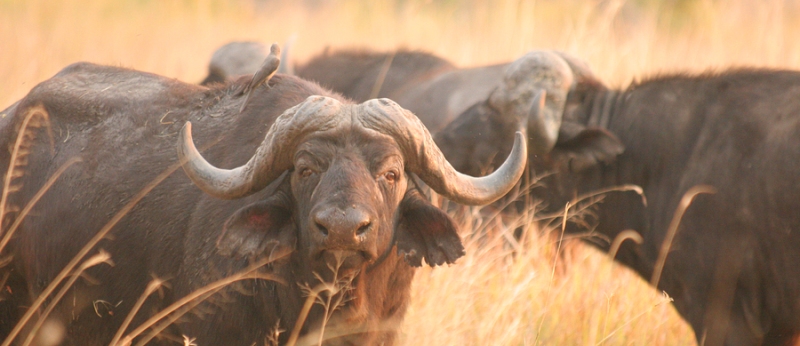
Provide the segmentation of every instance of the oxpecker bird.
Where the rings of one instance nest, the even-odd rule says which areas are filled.
[[[280,49],[277,43],[273,43],[270,48],[270,52],[262,64],[258,71],[255,72],[250,82],[249,81],[239,93],[243,94],[247,93],[240,109],[240,113],[242,112],[248,103],[253,91],[262,84],[268,85],[268,81],[277,71],[280,64]]]

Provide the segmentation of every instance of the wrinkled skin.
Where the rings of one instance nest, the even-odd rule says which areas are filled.
[[[623,230],[634,229],[644,238],[641,245],[626,240],[615,258],[650,282],[670,222],[683,194],[699,184],[714,187],[716,194],[699,194],[683,215],[657,287],[670,295],[678,312],[693,328],[698,341],[707,345],[791,345],[800,333],[800,277],[794,274],[800,263],[800,186],[795,182],[800,166],[800,116],[799,73],[794,71],[734,70],[698,76],[680,75],[656,77],[620,90],[610,90],[595,80],[585,79],[573,86],[566,103],[556,145],[549,153],[529,156],[530,173],[544,177],[540,185],[530,192],[546,203],[545,213],[563,211],[564,205],[577,196],[610,187],[632,184],[642,187],[647,203],[635,192],[610,192],[585,217],[594,235],[589,242],[607,251],[611,241]],[[510,149],[509,125],[517,115],[500,112],[488,100],[473,106],[437,135],[436,140],[454,166],[464,172],[478,173],[498,164],[491,161]],[[585,232],[587,227],[571,223],[568,232]]]
[[[51,315],[52,322],[65,327],[64,345],[94,345],[107,344],[153,276],[167,280],[166,286],[148,298],[127,331],[186,294],[237,271],[265,256],[288,254],[262,270],[280,280],[246,280],[214,295],[154,340],[153,344],[172,344],[185,334],[203,345],[249,345],[262,342],[277,329],[283,330],[278,341],[286,343],[307,296],[300,287],[317,287],[320,279],[352,277],[351,289],[344,292],[345,304],[334,312],[326,328],[327,344],[392,344],[407,306],[415,265],[452,263],[464,253],[454,224],[446,214],[429,203],[411,180],[405,157],[392,137],[373,129],[349,126],[309,133],[292,150],[292,166],[264,189],[242,199],[222,200],[205,195],[180,171],[173,173],[146,195],[112,230],[98,246],[111,254],[115,266],[101,264],[88,270],[88,279],[79,279]],[[9,194],[9,205],[23,207],[61,164],[76,156],[84,159],[66,170],[32,210],[3,254],[13,256],[12,262],[0,271],[10,276],[0,304],[0,339],[6,336],[34,297],[40,293],[80,248],[158,174],[177,163],[175,148],[176,134],[187,121],[194,123],[193,137],[207,160],[220,167],[234,167],[246,162],[279,114],[315,95],[323,95],[348,107],[355,107],[313,83],[277,74],[267,86],[256,89],[246,110],[239,114],[241,99],[235,93],[248,78],[208,89],[133,70],[82,63],[70,66],[33,89],[24,99],[3,111],[0,130],[4,148],[13,146],[19,124],[30,109],[43,109],[49,116],[52,147],[46,129],[38,129],[21,176],[13,181],[22,188]],[[314,339],[325,312],[315,304],[302,326],[300,334]],[[0,152],[1,171],[8,171],[9,150]],[[6,226],[19,215],[14,211],[6,217]],[[338,271],[331,271],[337,258],[343,261]]]

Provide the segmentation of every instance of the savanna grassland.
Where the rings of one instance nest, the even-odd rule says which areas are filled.
[[[601,80],[618,88],[649,75],[678,71],[701,72],[735,66],[800,68],[800,2],[762,0],[692,1],[634,1],[418,0],[372,1],[367,0],[243,1],[201,0],[195,1],[157,0],[0,0],[0,110],[25,95],[31,88],[72,62],[85,61],[129,67],[192,82],[201,81],[213,49],[231,40],[283,41],[292,34],[298,35],[291,58],[299,64],[329,46],[333,48],[360,47],[385,50],[401,47],[430,51],[465,67],[512,60],[534,48],[560,49],[586,60]],[[693,345],[694,335],[673,309],[668,298],[606,256],[571,240],[558,244],[560,225],[557,219],[547,227],[528,226],[530,231],[520,244],[509,245],[509,231],[519,224],[532,224],[541,217],[529,214],[518,219],[483,218],[473,208],[457,215],[463,226],[468,255],[453,266],[418,271],[411,306],[401,331],[404,345]]]

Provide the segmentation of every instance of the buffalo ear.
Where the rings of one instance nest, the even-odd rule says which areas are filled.
[[[423,258],[431,267],[446,263],[450,264],[465,254],[463,246],[455,225],[451,218],[443,211],[429,203],[416,189],[412,188],[408,190],[399,207],[399,219],[396,227],[395,236],[398,253],[403,255],[408,264],[415,267],[421,267]]]
[[[296,239],[292,227],[292,217],[290,204],[286,202],[287,198],[284,194],[279,192],[265,200],[254,203],[244,207],[235,212],[226,222],[222,233],[217,241],[217,248],[221,255],[236,257],[275,256],[294,250]]]
[[[618,155],[622,154],[625,148],[619,139],[612,133],[605,129],[597,127],[586,127],[582,125],[573,123],[565,122],[560,129],[558,141],[551,154],[557,166],[572,172],[579,172],[602,163],[606,164],[614,161]]]

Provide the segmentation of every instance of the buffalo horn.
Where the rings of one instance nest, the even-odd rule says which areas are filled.
[[[492,107],[503,113],[519,117],[528,117],[528,131],[533,141],[531,149],[534,154],[544,154],[550,152],[556,144],[558,133],[560,128],[568,94],[573,87],[576,78],[568,62],[561,56],[551,51],[532,51],[511,63],[506,69],[503,82],[490,96],[489,101]],[[533,100],[539,97],[544,98],[544,108],[530,108],[532,104],[536,107],[539,101]],[[541,91],[545,91],[543,95],[538,95]]]
[[[221,199],[235,199],[250,195],[264,188],[277,178],[286,170],[292,168],[292,155],[297,143],[310,133],[335,127],[338,121],[336,115],[340,113],[341,103],[334,99],[321,96],[311,96],[303,102],[280,115],[267,133],[263,141],[254,154],[245,165],[232,169],[222,169],[215,167],[206,161],[197,150],[192,139],[190,122],[186,123],[180,133],[177,147],[178,155],[189,178],[204,192]]]
[[[416,174],[435,191],[445,197],[458,203],[469,205],[481,205],[490,203],[505,195],[516,185],[526,167],[527,152],[524,120],[520,124],[520,132],[516,132],[513,148],[505,162],[493,173],[484,177],[473,177],[457,172],[447,160],[433,140],[431,135],[418,118],[389,99],[369,100],[362,104],[366,114],[360,118],[364,126],[391,135],[396,141],[407,160],[406,169]]]
[[[520,132],[516,132],[514,146],[508,158],[494,173],[484,177],[476,178],[459,173],[447,161],[427,130],[418,118],[389,99],[371,100],[355,107],[355,117],[346,116],[340,102],[334,99],[320,96],[312,96],[302,103],[288,110],[278,117],[254,155],[245,165],[231,170],[217,168],[207,162],[197,151],[191,138],[191,125],[187,122],[179,136],[178,155],[188,176],[200,189],[217,198],[232,199],[243,197],[261,190],[292,166],[292,156],[295,148],[309,133],[354,125],[372,129],[394,138],[406,160],[407,169],[416,174],[435,191],[456,202],[469,205],[478,205],[491,203],[509,192],[520,178],[526,165],[527,153],[524,120],[520,124]],[[353,119],[361,124],[351,124],[345,119]]]

